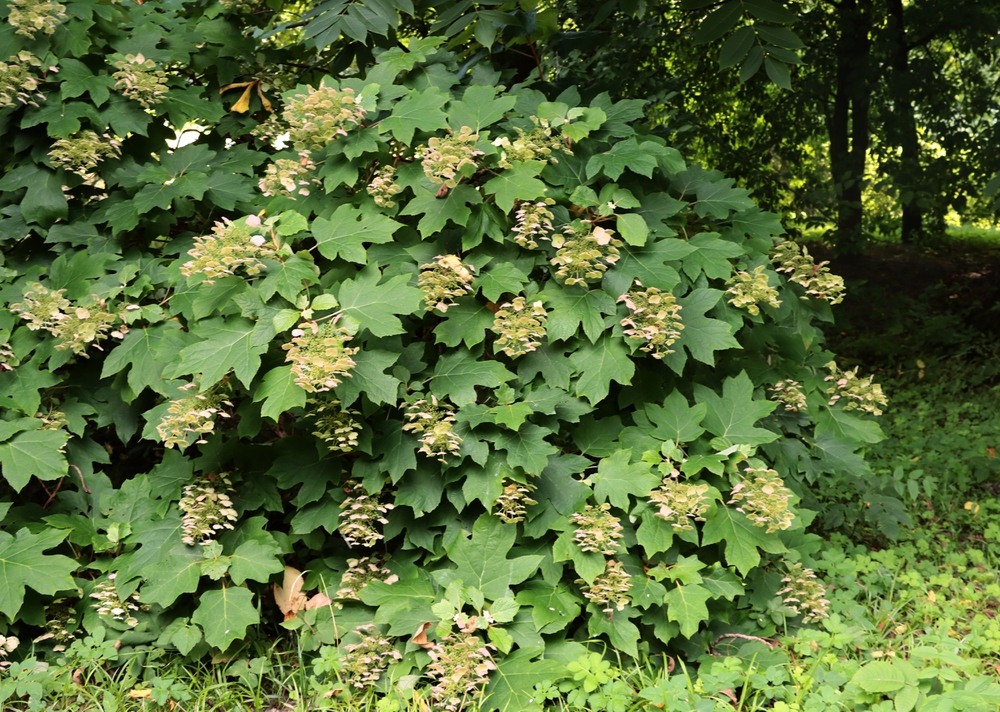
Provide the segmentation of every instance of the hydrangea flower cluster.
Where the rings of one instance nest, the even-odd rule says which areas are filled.
[[[79,621],[75,603],[77,599],[59,598],[52,601],[46,608],[46,623],[47,635],[57,643],[53,651],[58,652],[65,649],[65,644],[73,640]]]
[[[304,197],[309,195],[312,189],[323,185],[315,175],[316,165],[309,157],[308,152],[301,152],[300,160],[286,159],[277,159],[266,167],[265,174],[260,180],[258,186],[265,197],[278,196],[285,196],[294,199],[298,196]]]
[[[499,147],[499,166],[508,169],[513,168],[513,162],[521,162],[533,160],[549,161],[553,163],[558,163],[558,158],[552,154],[557,150],[568,155],[572,155],[567,139],[560,135],[553,135],[552,127],[549,121],[535,116],[530,116],[535,127],[529,131],[514,127],[519,136],[512,141],[507,136],[499,137],[493,141],[493,145]]]
[[[575,513],[570,518],[570,522],[578,527],[574,532],[574,543],[584,552],[594,552],[612,556],[618,552],[620,545],[617,540],[623,538],[622,527],[620,520],[609,513],[610,506],[607,502],[597,507],[586,505],[584,511]]]
[[[114,583],[116,572],[108,575],[107,580],[97,583],[90,594],[95,601],[92,605],[99,616],[108,616],[117,621],[125,623],[129,627],[133,628],[138,625],[138,619],[133,615],[136,611],[149,609],[147,606],[140,606],[138,592],[134,593],[124,601],[120,598]]]
[[[525,297],[516,297],[512,302],[503,304],[496,313],[492,329],[498,336],[495,342],[495,349],[513,358],[535,351],[545,337],[547,313],[540,301],[535,301],[529,305]]]
[[[803,615],[803,623],[813,622],[829,617],[829,608],[830,602],[825,597],[825,588],[813,570],[804,568],[800,562],[788,567],[788,573],[782,580],[784,587],[776,593],[782,597],[784,604],[795,612]]]
[[[603,612],[611,614],[614,610],[622,611],[630,602],[629,592],[632,586],[631,576],[625,571],[621,562],[613,559],[608,561],[604,572],[596,577],[592,584],[585,586],[583,592],[584,597],[596,605],[603,606]],[[586,583],[578,579],[577,583]]]
[[[453,254],[435,256],[435,261],[421,266],[418,285],[425,295],[426,311],[437,310],[444,314],[449,307],[457,305],[454,300],[471,292],[474,278],[472,268],[462,263],[461,259]]]
[[[115,62],[114,67],[118,69],[112,76],[116,81],[114,88],[127,98],[135,100],[146,109],[150,109],[161,101],[168,91],[167,80],[167,74],[152,60],[140,53],[136,55],[126,54],[124,59]]]
[[[15,636],[6,636],[0,635],[0,670],[4,669],[10,666],[10,662],[5,660],[8,654],[12,652],[18,648],[20,644],[20,640]]]
[[[120,319],[119,315],[103,310],[103,303],[88,306],[75,306],[62,296],[65,290],[51,290],[37,282],[29,284],[24,294],[24,301],[11,305],[10,310],[26,321],[30,331],[45,329],[54,335],[58,341],[55,348],[59,350],[72,350],[75,354],[87,357],[86,348],[92,344],[100,348],[96,343],[109,337],[122,338],[129,329],[123,323],[112,332],[112,328]]]
[[[810,296],[825,300],[835,305],[843,301],[845,286],[842,278],[830,273],[826,261],[817,264],[806,248],[791,241],[783,241],[776,246],[771,258],[777,272],[789,274],[789,281],[797,283],[805,289],[804,299]]]
[[[502,522],[510,524],[523,521],[526,515],[526,507],[538,503],[529,496],[533,488],[529,485],[507,479],[502,492],[494,503],[495,513]]]
[[[157,433],[166,448],[176,447],[182,451],[189,446],[188,438],[192,433],[201,436],[211,433],[214,429],[216,416],[230,418],[229,414],[223,410],[222,406],[232,407],[232,403],[222,395],[211,390],[203,394],[197,393],[172,401],[157,427]],[[180,388],[184,391],[196,390],[196,384],[190,383]],[[203,444],[205,440],[199,437],[195,444]]]
[[[402,187],[395,183],[396,175],[395,167],[391,165],[386,165],[379,168],[366,189],[368,194],[372,196],[376,205],[386,208],[391,208],[395,206],[394,196],[403,190]]]
[[[765,267],[761,265],[754,269],[752,273],[744,271],[736,272],[728,282],[729,288],[725,293],[733,296],[727,301],[738,308],[744,308],[752,315],[758,315],[760,311],[760,305],[765,304],[773,308],[779,308],[781,303],[777,290],[769,285],[767,276],[764,272]]]
[[[307,93],[294,95],[283,110],[283,117],[287,123],[291,141],[297,151],[308,151],[321,150],[339,136],[346,136],[349,130],[361,124],[365,117],[365,112],[353,90],[347,87],[341,90],[324,85],[317,89],[307,86]]]
[[[680,318],[681,307],[672,293],[662,291],[654,287],[642,289],[642,284],[637,280],[634,288],[616,300],[624,303],[629,310],[629,315],[621,320],[625,336],[646,342],[640,348],[659,360],[675,351],[669,347],[679,338],[684,326]]]
[[[388,521],[384,516],[395,506],[390,503],[380,503],[378,493],[370,495],[360,483],[351,481],[347,483],[349,495],[341,505],[338,529],[347,544],[352,547],[358,545],[369,548],[385,537],[377,529],[376,524],[386,525]]]
[[[292,331],[292,341],[281,346],[288,351],[285,360],[292,363],[292,372],[296,384],[308,392],[324,392],[336,387],[341,383],[344,377],[351,377],[350,371],[356,364],[352,357],[359,349],[345,346],[353,338],[347,329],[337,326],[334,320],[328,320],[321,324],[316,322],[304,322]]]
[[[654,514],[670,524],[675,531],[693,530],[692,521],[705,521],[704,516],[711,505],[711,499],[708,495],[709,485],[703,483],[699,484],[682,483],[671,476],[663,479],[662,486],[650,494],[650,500],[657,508]]]
[[[554,200],[549,197],[544,200],[536,203],[526,202],[519,205],[515,215],[516,224],[512,229],[513,239],[517,244],[528,249],[538,249],[538,240],[552,240],[554,214],[547,207],[555,204]]]
[[[184,487],[178,506],[183,515],[182,524],[182,541],[189,545],[199,544],[205,546],[211,543],[220,531],[233,529],[238,517],[230,498],[233,487],[227,472],[216,475],[207,475]]]
[[[52,35],[61,22],[67,18],[66,9],[63,4],[44,0],[9,0],[8,4],[10,12],[7,20],[10,25],[15,28],[15,33],[33,39],[38,31],[48,35]]]
[[[0,345],[0,372],[13,370],[11,363],[17,360],[10,344],[3,341]]]
[[[0,62],[0,110],[14,106],[19,103],[38,106],[36,100],[44,100],[45,96],[38,91],[39,82],[31,72],[31,68],[40,66],[40,60],[29,52],[23,51],[11,57],[9,62]]]
[[[237,269],[243,268],[247,275],[254,276],[266,268],[260,260],[274,256],[275,247],[262,233],[262,223],[260,217],[253,215],[234,221],[225,218],[220,222],[216,222],[212,229],[212,235],[195,237],[195,247],[187,252],[193,259],[183,264],[180,270],[184,276],[191,277],[197,274],[204,274],[206,284],[212,284],[216,278],[233,275]]]
[[[873,382],[873,377],[859,378],[857,374],[857,368],[844,372],[840,371],[835,362],[832,361],[825,366],[831,372],[824,380],[832,384],[826,391],[830,397],[828,404],[832,406],[843,399],[843,406],[845,411],[857,409],[875,416],[881,415],[888,402],[879,384]]]
[[[333,452],[353,452],[358,446],[358,438],[361,425],[357,418],[361,415],[358,411],[342,408],[340,400],[325,401],[317,399],[308,399],[306,404],[308,414],[312,421],[315,429],[312,434],[327,443],[329,450]]]
[[[432,679],[431,696],[437,709],[458,712],[479,697],[488,680],[489,673],[496,668],[490,651],[492,647],[476,635],[466,633],[446,636],[432,646],[427,652],[432,661],[426,669],[426,675]]]
[[[340,587],[336,593],[336,597],[342,599],[359,600],[359,593],[370,581],[380,581],[389,585],[398,581],[398,577],[380,563],[376,563],[368,557],[357,559],[347,559],[348,568],[342,575]]]
[[[442,184],[450,188],[455,188],[465,175],[475,171],[476,158],[484,153],[474,147],[479,137],[469,126],[463,126],[458,133],[452,132],[445,138],[432,137],[428,141],[428,145],[420,149],[419,153],[424,173],[433,183]],[[466,167],[471,167],[472,170],[463,172]]]
[[[61,167],[86,179],[90,177],[97,165],[108,157],[116,157],[120,155],[120,142],[107,134],[100,136],[95,132],[90,130],[83,130],[72,133],[69,137],[56,140],[48,154],[54,167]]]
[[[43,423],[39,426],[39,430],[57,430],[66,428],[69,424],[69,420],[64,412],[58,410],[53,407],[46,412],[37,412],[34,417]]]
[[[789,503],[793,493],[787,488],[775,470],[762,468],[747,468],[743,474],[743,480],[732,488],[730,504],[739,504],[736,510],[745,514],[755,526],[766,527],[767,533],[788,529],[794,521],[794,514],[789,509]]]
[[[373,624],[365,624],[355,628],[355,633],[362,638],[359,643],[343,645],[344,654],[341,659],[342,667],[341,671],[344,683],[357,689],[365,689],[375,684],[391,663],[401,660],[402,656],[389,639]]]
[[[616,263],[620,258],[619,247],[624,243],[620,240],[614,237],[614,231],[597,226],[593,227],[589,220],[577,220],[563,228],[564,235],[555,235],[552,241],[558,252],[549,262],[557,268],[555,278],[567,285],[577,285],[586,286],[588,280],[601,279],[608,266]]]
[[[463,439],[452,430],[455,421],[454,408],[447,403],[439,402],[435,396],[431,396],[431,400],[419,399],[408,405],[406,416],[409,421],[402,430],[420,435],[419,441],[421,445],[420,452],[429,457],[434,457],[445,464],[448,456],[457,456]]]
[[[791,379],[786,379],[777,382],[770,389],[773,400],[779,402],[788,410],[794,412],[805,411],[807,408],[807,399],[800,383]]]

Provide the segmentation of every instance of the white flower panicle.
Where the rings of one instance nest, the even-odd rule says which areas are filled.
[[[791,379],[784,379],[776,383],[770,388],[772,399],[784,406],[786,410],[797,412],[807,410],[807,399],[800,383]]]
[[[4,670],[12,664],[5,659],[9,654],[15,651],[20,646],[20,641],[16,636],[10,635],[8,636],[0,635],[0,670]]]
[[[344,683],[359,690],[369,688],[378,682],[391,663],[402,660],[402,655],[395,647],[388,637],[384,636],[374,624],[370,623],[356,627],[354,631],[361,639],[359,643],[343,645],[344,654],[341,660],[342,665],[341,674]]]
[[[11,56],[8,62],[0,62],[0,110],[22,104],[38,106],[38,101],[44,101],[46,96],[38,91],[39,81],[32,73],[32,68],[40,67],[41,63],[39,59],[29,52],[23,50],[16,55]]]
[[[132,629],[138,625],[138,620],[134,614],[141,610],[148,610],[148,606],[142,606],[139,602],[139,596],[137,592],[133,594],[125,600],[121,599],[115,586],[114,579],[118,575],[114,573],[109,575],[107,580],[97,583],[90,594],[95,601],[92,606],[99,616],[106,616],[123,623]]]
[[[516,225],[512,229],[513,239],[517,244],[528,249],[537,249],[539,245],[538,240],[551,240],[554,229],[553,226],[554,214],[549,210],[549,206],[554,205],[556,201],[547,197],[544,201],[520,203],[515,214]]]
[[[626,305],[630,314],[621,320],[625,336],[645,342],[640,348],[656,359],[661,359],[675,351],[670,348],[678,339],[684,327],[680,316],[682,308],[672,293],[662,291],[654,287],[642,289],[642,284],[637,280],[633,289],[620,297],[617,301]]]
[[[15,29],[15,33],[35,40],[35,33],[41,32],[46,35],[52,35],[61,22],[67,18],[66,9],[63,4],[44,0],[8,0],[9,10],[7,21]]]
[[[813,570],[804,568],[800,562],[788,567],[787,575],[782,579],[784,587],[778,591],[777,595],[782,597],[784,604],[798,614],[803,615],[803,624],[818,621],[828,617],[830,602],[824,597],[826,592],[824,586]]]
[[[791,241],[782,241],[775,248],[770,259],[775,266],[776,271],[788,274],[788,280],[804,287],[806,294],[801,298],[805,299],[810,296],[825,300],[835,305],[844,300],[844,283],[842,278],[831,273],[827,267],[829,263],[825,261],[817,264],[806,248]]]
[[[234,221],[224,218],[213,226],[211,235],[195,237],[195,247],[188,251],[188,255],[194,259],[184,263],[180,270],[184,276],[191,277],[197,274],[205,275],[205,284],[213,284],[215,279],[235,274],[236,270],[241,269],[250,277],[258,274],[266,268],[260,260],[273,257],[275,253],[275,246],[262,234],[263,230],[260,218],[254,214],[245,218]]]
[[[334,320],[329,320],[322,323],[312,322],[304,322],[292,331],[292,341],[281,346],[287,351],[286,360],[292,363],[292,372],[295,382],[309,393],[324,392],[337,387],[345,377],[352,377],[350,372],[356,364],[352,357],[359,349],[345,346],[353,337],[348,330],[337,326]]]
[[[310,196],[311,190],[321,186],[322,182],[316,177],[316,164],[312,161],[307,152],[300,152],[300,160],[286,159],[277,159],[266,167],[265,174],[260,180],[258,186],[265,197],[282,196],[293,198]]]
[[[48,331],[57,339],[56,350],[72,350],[75,354],[87,357],[86,349],[92,345],[101,350],[98,343],[110,336],[121,339],[129,328],[123,324],[116,325],[121,319],[119,314],[104,311],[105,304],[101,301],[85,306],[75,305],[63,297],[65,290],[52,290],[36,282],[29,284],[23,295],[24,301],[11,305],[9,309],[27,322],[28,329],[34,331],[41,329]]]
[[[419,154],[424,173],[432,182],[452,188],[456,187],[463,177],[475,171],[477,157],[484,154],[475,148],[479,136],[469,126],[463,126],[458,133],[452,132],[445,138],[431,137],[426,146],[419,149]]]
[[[649,495],[650,500],[656,507],[655,516],[669,523],[675,531],[686,531],[694,529],[693,521],[705,521],[704,516],[710,507],[709,485],[702,483],[697,484],[683,483],[672,477],[666,477],[660,487]]]
[[[473,267],[464,264],[459,257],[449,254],[436,256],[435,261],[421,266],[418,285],[425,295],[426,311],[437,310],[444,314],[449,307],[457,305],[454,300],[473,291],[472,284],[474,280]]]
[[[440,402],[432,395],[430,401],[421,398],[408,405],[406,416],[409,422],[403,426],[403,430],[419,435],[420,452],[429,457],[434,457],[443,463],[447,463],[447,457],[459,455],[462,440],[452,429],[455,422],[454,409],[450,404]]]
[[[99,135],[91,129],[73,132],[69,137],[56,140],[49,152],[49,157],[54,167],[61,167],[86,179],[93,179],[93,170],[106,158],[120,156],[120,142],[108,134]]]
[[[788,509],[793,492],[785,486],[783,481],[775,470],[763,468],[747,468],[743,473],[743,480],[732,488],[730,504],[738,504],[737,510],[745,514],[755,526],[766,527],[767,533],[788,529],[794,521],[794,513]]]
[[[361,546],[370,548],[384,537],[375,525],[379,524],[384,525],[389,522],[384,516],[394,508],[393,504],[380,502],[378,493],[369,495],[361,483],[349,481],[346,487],[350,494],[341,505],[338,529],[348,546]]]
[[[615,264],[621,257],[618,248],[622,246],[622,241],[614,237],[614,231],[598,226],[593,226],[589,220],[577,220],[563,228],[563,235],[553,235],[552,244],[558,249],[556,256],[549,261],[556,269],[555,278],[569,286],[575,285],[586,286],[588,281],[601,279],[608,266]]]
[[[182,541],[189,545],[199,544],[205,546],[214,541],[219,532],[233,529],[238,518],[230,498],[233,487],[227,472],[203,477],[183,488],[182,495],[178,505],[183,515],[182,524]]]
[[[193,393],[182,398],[171,401],[166,412],[157,426],[157,433],[166,448],[176,447],[182,451],[190,445],[189,438],[192,434],[200,436],[194,444],[202,444],[207,442],[201,437],[214,431],[216,417],[230,418],[229,414],[223,410],[223,406],[232,407],[232,403],[223,395],[210,389],[205,393]],[[198,387],[193,383],[189,383],[179,389],[185,391],[195,391]]]
[[[359,433],[361,427],[359,411],[343,408],[340,401],[335,399],[328,401],[309,398],[306,403],[306,409],[315,429],[312,434],[325,442],[330,452],[351,452],[357,449]]]
[[[846,372],[841,371],[835,362],[831,361],[826,366],[830,373],[824,380],[832,384],[826,390],[829,397],[828,405],[832,406],[841,401],[845,411],[857,409],[875,416],[881,415],[888,402],[879,384],[873,382],[873,377],[860,378],[857,374],[858,367]]]
[[[388,585],[393,584],[398,581],[398,577],[380,563],[374,561],[368,557],[357,559],[347,559],[348,569],[343,573],[339,588],[335,595],[338,599],[353,600],[360,600],[358,594],[369,582],[380,581]]]
[[[490,671],[497,669],[490,652],[494,647],[472,633],[460,633],[442,638],[427,651],[432,661],[426,669],[426,675],[432,679],[431,695],[435,709],[457,712],[462,709],[474,707],[488,680]]]
[[[394,196],[404,190],[395,182],[396,176],[396,171],[394,165],[386,165],[379,168],[365,190],[373,197],[374,201],[379,207],[390,208],[395,206]]]
[[[554,155],[556,151],[569,155],[573,155],[566,137],[559,135],[554,135],[552,127],[549,121],[535,116],[530,116],[534,126],[530,131],[515,127],[518,137],[512,141],[506,136],[499,137],[492,142],[494,146],[499,147],[499,166],[503,168],[512,168],[514,163],[535,160],[547,161],[553,163],[558,163],[558,157]]]
[[[168,90],[167,81],[167,74],[152,60],[139,53],[135,55],[129,54],[125,55],[124,59],[116,61],[113,66],[118,69],[112,76],[116,80],[115,89],[128,98],[135,100],[146,109],[151,109],[162,101]]]
[[[570,518],[570,522],[578,527],[574,531],[574,543],[584,552],[594,552],[612,556],[618,553],[621,545],[618,540],[623,538],[623,528],[618,517],[613,516],[609,512],[610,506],[607,502],[597,507],[586,505],[584,511],[575,513]]]
[[[513,358],[535,351],[545,337],[547,313],[540,301],[534,301],[529,305],[525,297],[516,297],[512,302],[504,303],[496,313],[492,330],[498,335],[494,345],[495,349]]]
[[[764,272],[765,267],[761,265],[754,269],[752,273],[744,271],[736,272],[728,282],[729,288],[725,293],[732,296],[728,302],[738,308],[744,308],[752,315],[759,315],[762,304],[775,308],[780,307],[781,303],[777,290],[768,284],[768,276]]]
[[[583,595],[592,603],[599,606],[604,606],[603,612],[611,614],[615,610],[621,611],[631,602],[629,594],[633,584],[630,575],[625,571],[621,562],[613,559],[608,561],[604,572],[596,577],[591,585],[582,580],[578,580],[577,583],[584,584]]]
[[[520,522],[524,520],[527,507],[538,503],[529,497],[533,487],[519,482],[507,479],[504,484],[502,493],[494,502],[494,514],[503,522],[509,524]]]
[[[323,85],[318,90],[307,86],[307,93],[294,95],[283,111],[283,118],[287,123],[291,141],[296,151],[316,151],[321,150],[338,137],[348,135],[348,131],[364,123],[365,112],[353,90],[349,88],[339,89]]]

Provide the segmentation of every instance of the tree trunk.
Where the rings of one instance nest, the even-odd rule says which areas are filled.
[[[837,62],[836,81],[833,107],[828,116],[831,167],[837,204],[836,245],[838,252],[845,254],[859,254],[864,247],[862,196],[865,164],[870,139],[869,112],[871,98],[870,67],[870,32],[872,23],[871,0],[843,0],[837,8],[838,38],[836,48]]]
[[[890,90],[893,106],[893,120],[897,142],[901,151],[900,173],[894,178],[901,195],[902,217],[901,233],[903,243],[910,243],[920,238],[923,227],[923,212],[919,202],[919,196],[922,186],[922,173],[919,144],[911,90],[912,82],[908,66],[910,48],[907,41],[902,0],[887,0],[892,51],[891,57],[892,75]]]

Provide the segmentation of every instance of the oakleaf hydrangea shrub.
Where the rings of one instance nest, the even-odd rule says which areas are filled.
[[[281,48],[247,41],[232,2],[163,43],[132,40],[127,23],[170,22],[165,14],[100,4],[115,56],[69,4],[24,4],[4,36],[9,57],[28,50],[43,60],[16,73],[0,114],[7,165],[0,181],[1,310],[0,315],[0,561],[8,566],[0,609],[0,633],[38,642],[31,653],[49,661],[76,636],[101,628],[132,651],[168,650],[194,659],[290,628],[323,670],[339,668],[350,688],[380,690],[404,676],[435,708],[526,707],[531,689],[506,682],[535,668],[555,680],[594,638],[633,658],[642,652],[697,657],[721,631],[764,637],[825,616],[825,585],[809,568],[819,540],[805,528],[816,516],[805,507],[827,481],[865,481],[864,447],[882,436],[873,420],[885,397],[869,378],[838,367],[820,332],[844,286],[801,248],[781,239],[781,224],[717,172],[693,165],[642,126],[642,102],[542,90],[480,65],[465,75],[439,39],[413,39],[340,77],[305,69],[282,96],[261,84],[257,57],[280,58]]]

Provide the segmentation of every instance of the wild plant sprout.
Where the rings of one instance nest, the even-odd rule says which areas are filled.
[[[512,142],[508,136],[500,136],[491,143],[499,149],[499,166],[503,168],[512,168],[515,163],[536,160],[558,163],[556,152],[572,155],[567,139],[559,134],[554,134],[550,121],[533,116],[529,117],[535,126],[529,131],[515,127],[518,136]]]
[[[453,132],[444,138],[431,137],[426,146],[419,150],[419,154],[425,175],[434,183],[455,188],[465,175],[475,170],[477,157],[484,154],[475,148],[479,136],[469,126],[463,126],[458,133]],[[469,171],[462,171],[468,167]]]
[[[493,512],[504,523],[511,524],[523,521],[526,515],[526,508],[538,503],[529,496],[533,488],[529,485],[508,479],[504,481],[503,491],[493,504]]]
[[[603,607],[603,612],[611,614],[616,610],[621,611],[631,602],[629,593],[633,585],[630,575],[625,571],[621,562],[614,559],[608,561],[604,572],[597,576],[590,585],[579,579],[577,583],[583,584],[583,595],[590,602]]]
[[[11,55],[8,62],[0,62],[0,110],[24,104],[38,107],[38,101],[45,101],[45,95],[38,91],[39,81],[32,70],[41,66],[40,60],[28,51],[22,51],[15,55]]]
[[[435,708],[452,712],[474,706],[487,682],[491,671],[497,669],[490,652],[495,648],[473,633],[457,633],[443,638],[426,650],[431,660],[424,673],[432,680],[431,694]]]
[[[545,337],[547,313],[539,299],[529,305],[525,297],[516,297],[512,302],[504,303],[496,313],[492,330],[498,335],[493,347],[497,350],[513,358],[521,356],[536,350]]]
[[[121,143],[109,134],[99,135],[90,129],[73,132],[69,137],[57,139],[48,153],[54,167],[63,168],[86,179],[91,178],[94,169],[105,159],[120,156]]]
[[[398,576],[395,575],[379,561],[376,561],[369,557],[364,557],[357,559],[347,559],[348,568],[342,575],[339,588],[335,595],[338,599],[359,600],[359,593],[369,582],[379,581],[389,585],[398,582]]]
[[[832,406],[840,402],[845,411],[858,410],[877,416],[882,414],[882,408],[886,407],[888,401],[879,384],[873,382],[873,376],[862,378],[857,375],[858,367],[848,371],[841,371],[835,362],[831,361],[825,366],[830,373],[824,380],[831,384],[825,391],[829,397],[828,405]]]
[[[199,436],[194,444],[205,444],[203,436],[214,432],[216,417],[229,418],[230,416],[222,407],[226,406],[232,408],[232,403],[220,392],[210,389],[204,393],[198,393],[196,383],[189,383],[179,389],[190,393],[184,397],[170,401],[169,406],[156,428],[158,435],[166,448],[177,448],[182,451],[190,445],[189,440],[191,435]]]
[[[754,269],[752,273],[744,271],[736,272],[727,283],[729,287],[725,293],[730,296],[729,303],[738,308],[744,308],[752,315],[760,315],[760,305],[766,305],[773,308],[778,308],[781,304],[777,290],[768,284],[768,277],[764,272],[765,267],[761,265]]]
[[[166,72],[162,69],[152,60],[140,53],[135,55],[127,53],[124,58],[115,62],[114,67],[119,70],[111,76],[115,81],[115,89],[124,96],[137,102],[146,109],[151,109],[162,101],[168,90]]]
[[[185,276],[204,275],[204,284],[213,284],[216,278],[234,275],[237,270],[242,270],[249,276],[257,275],[266,268],[261,260],[273,257],[277,248],[265,235],[261,219],[256,214],[234,221],[224,218],[213,226],[211,235],[195,237],[195,247],[187,252],[193,259],[182,264],[180,272]]]
[[[356,365],[352,357],[358,352],[358,348],[352,348],[345,345],[354,338],[347,329],[337,326],[335,319],[322,322],[304,322],[291,332],[292,340],[281,347],[288,352],[285,360],[291,363],[295,383],[308,392],[314,393],[325,392],[337,387]]]
[[[519,204],[515,216],[515,225],[511,230],[514,242],[523,247],[534,250],[538,248],[540,239],[550,241],[554,230],[552,221],[556,218],[548,207],[556,203],[551,197],[538,202],[524,202]]]
[[[474,277],[471,266],[465,265],[456,255],[448,254],[436,256],[433,262],[422,265],[418,283],[419,288],[424,292],[427,311],[436,310],[444,314],[450,306],[456,306],[455,299],[471,293]]]
[[[737,510],[745,514],[755,526],[766,528],[767,533],[788,529],[794,521],[794,513],[788,509],[793,492],[785,486],[783,481],[775,470],[764,468],[745,468],[742,481],[732,488],[730,504],[737,504]]]
[[[639,348],[659,360],[675,351],[670,348],[680,337],[680,333],[684,328],[681,317],[682,306],[678,304],[673,294],[651,287],[643,289],[643,285],[637,280],[634,288],[620,297],[617,301],[625,304],[630,314],[621,320],[625,336],[645,342]]]
[[[369,494],[361,483],[349,481],[346,486],[350,491],[349,496],[343,501],[339,515],[340,520],[338,530],[349,547],[360,546],[370,548],[384,537],[377,526],[389,523],[385,516],[395,506],[390,503],[381,503],[379,493]]]
[[[178,506],[182,514],[182,541],[189,545],[199,544],[205,546],[215,540],[219,533],[233,529],[238,517],[231,500],[230,495],[234,490],[227,472],[213,475],[207,475],[189,484],[184,486]]]
[[[404,189],[396,183],[396,171],[394,165],[384,165],[378,169],[366,188],[367,193],[371,196],[378,207],[391,208],[395,206],[394,197]]]
[[[595,552],[610,556],[617,554],[621,546],[618,540],[623,538],[623,528],[618,517],[611,515],[609,511],[610,506],[607,502],[599,506],[586,505],[584,511],[575,513],[570,516],[570,523],[577,527],[574,531],[574,543],[584,552]]]
[[[598,280],[602,278],[605,271],[620,259],[619,247],[623,245],[622,241],[614,237],[614,231],[598,226],[593,226],[589,220],[577,220],[563,228],[563,234],[553,236],[552,243],[558,250],[555,257],[549,261],[556,269],[555,278],[568,286],[577,285],[586,286],[589,280]]]
[[[312,161],[307,152],[301,152],[299,160],[289,159],[277,159],[266,167],[264,176],[260,179],[258,186],[265,197],[284,196],[292,199],[309,196],[311,191],[322,186],[322,182],[316,176],[317,165]]]
[[[842,278],[831,273],[827,261],[816,263],[805,247],[791,241],[781,241],[776,246],[771,256],[776,271],[787,274],[790,281],[800,285],[805,289],[804,299],[810,296],[828,301],[832,306],[843,301],[845,286]]]
[[[778,591],[777,595],[782,597],[784,605],[803,617],[803,623],[809,623],[821,620],[829,616],[829,608],[830,602],[825,597],[826,589],[813,570],[804,568],[801,563],[796,563],[788,567],[786,576],[782,578],[783,588]]]
[[[463,439],[452,430],[455,422],[454,409],[450,404],[438,400],[434,395],[430,400],[422,399],[416,400],[407,407],[406,417],[409,422],[403,426],[403,430],[417,434],[421,445],[419,452],[429,457],[435,458],[446,464],[448,456],[458,456]]]

